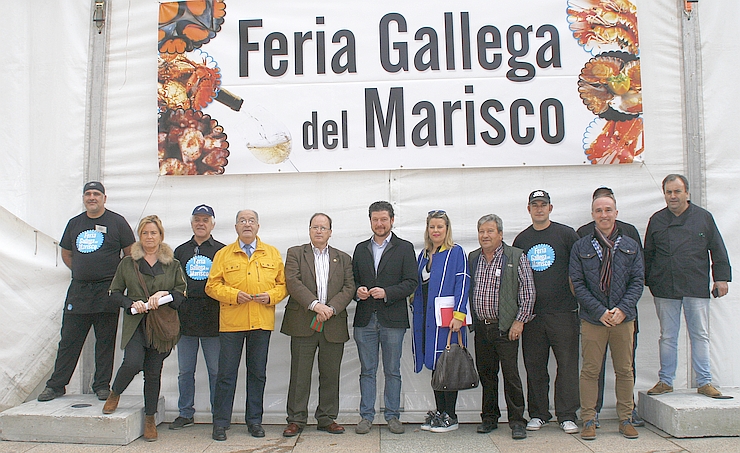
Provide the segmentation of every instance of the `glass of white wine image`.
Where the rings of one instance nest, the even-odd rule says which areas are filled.
[[[267,110],[260,106],[252,106],[247,113],[255,120],[246,124],[248,141],[247,142],[247,147],[257,159],[264,163],[271,164],[278,164],[288,160],[291,150],[291,136],[288,130],[271,114]]]
[[[298,170],[289,158],[291,147],[292,137],[286,126],[265,108],[259,105],[244,105],[242,99],[221,88],[217,100],[250,119],[243,122],[241,132],[246,139],[246,145],[255,158],[266,164],[277,164],[288,162],[297,172]]]

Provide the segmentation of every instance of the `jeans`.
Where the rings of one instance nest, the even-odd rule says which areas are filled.
[[[400,406],[401,380],[400,365],[405,328],[392,328],[384,327],[378,322],[376,314],[373,313],[366,327],[354,327],[354,338],[357,346],[359,359],[361,364],[360,383],[361,400],[360,405],[360,417],[372,421],[375,415],[376,385],[376,377],[379,360],[379,345],[382,349],[382,357],[385,380],[384,397],[385,410],[384,415],[386,420],[393,418],[400,418]]]
[[[155,349],[147,346],[142,321],[125,348],[123,363],[120,366],[110,390],[117,394],[121,395],[138,373],[144,371],[144,391],[145,415],[153,415],[157,412],[157,408],[161,385],[161,374],[164,360],[169,356],[171,351],[160,353]]]
[[[63,316],[60,340],[53,373],[45,386],[61,392],[69,382],[77,365],[82,349],[91,326],[95,329],[95,374],[92,386],[93,391],[108,390],[112,375],[118,322],[118,313],[69,314],[65,309]]]
[[[238,369],[245,344],[246,344],[246,397],[245,420],[248,425],[262,423],[264,390],[266,382],[266,367],[271,330],[256,330],[220,333],[220,349],[217,380],[213,406],[213,425],[217,427],[230,427],[238,374]]]
[[[497,321],[489,324],[475,323],[475,360],[483,390],[481,419],[485,421],[496,423],[501,415],[498,400],[499,378],[498,374],[500,366],[503,375],[504,387],[504,394],[507,406],[508,418],[510,428],[523,427],[527,424],[523,416],[525,404],[521,379],[519,375],[518,358],[519,340],[509,341],[507,332],[500,332]]]
[[[177,351],[179,371],[178,379],[179,397],[178,402],[179,416],[186,418],[193,418],[195,412],[194,408],[195,386],[195,376],[199,344],[202,348],[208,372],[211,408],[213,403],[217,378],[220,343],[219,337],[206,337],[188,336],[182,335],[177,345]]]
[[[548,367],[550,348],[553,352],[557,363],[557,372],[554,384],[555,390],[554,394],[555,412],[559,423],[577,420],[576,411],[580,408],[579,385],[579,356],[578,351],[580,331],[580,324],[576,312],[541,313],[524,325],[522,337],[522,351],[527,374],[527,398],[529,417],[536,417],[546,421],[552,418],[549,408],[549,399],[550,379]]]
[[[615,374],[615,390],[617,402],[617,413],[620,421],[631,419],[632,410],[634,406],[633,401],[634,378],[632,371],[632,362],[634,326],[634,321],[626,321],[612,327],[608,327],[602,324],[596,325],[581,319],[582,365],[580,379],[581,416],[584,421],[594,420],[596,416],[596,405],[598,397],[598,380],[603,358],[608,344],[611,351],[612,362]]]
[[[660,362],[659,380],[672,387],[677,367],[677,348],[680,325],[681,308],[683,306],[686,323],[691,345],[692,367],[696,375],[696,382],[699,387],[712,382],[710,367],[709,342],[708,328],[710,299],[687,297],[680,299],[667,299],[654,297],[655,305],[660,324],[661,334],[659,342]]]

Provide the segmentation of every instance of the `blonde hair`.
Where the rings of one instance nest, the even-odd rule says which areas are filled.
[[[158,216],[153,215],[146,216],[140,220],[137,230],[137,234],[140,239],[142,231],[147,224],[152,223],[156,225],[160,233],[162,241],[164,238],[165,232],[161,221]]]
[[[424,236],[425,250],[429,253],[433,252],[433,244],[429,234],[429,227],[431,219],[444,219],[446,226],[446,233],[442,245],[443,248],[449,249],[453,247],[454,243],[452,237],[452,229],[450,220],[445,211],[439,210],[429,211],[426,221],[426,226]]]

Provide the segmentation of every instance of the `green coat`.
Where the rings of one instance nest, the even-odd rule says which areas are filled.
[[[123,350],[146,315],[145,313],[132,315],[130,309],[133,302],[139,300],[146,301],[147,297],[138,279],[135,267],[139,265],[139,260],[144,258],[144,252],[139,241],[132,245],[132,255],[124,258],[119,265],[110,287],[109,294],[119,300],[124,309],[124,313],[121,344]],[[186,293],[187,285],[183,271],[179,261],[175,259],[172,249],[166,244],[162,243],[158,255],[158,260],[164,269],[164,274],[154,276],[142,274],[143,279],[149,290],[150,295],[160,291],[169,291],[174,298],[173,307],[175,309]]]

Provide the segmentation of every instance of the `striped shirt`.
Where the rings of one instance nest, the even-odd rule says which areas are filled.
[[[317,293],[317,300],[312,302],[309,306],[309,309],[313,309],[317,303],[326,304],[327,302],[327,291],[329,271],[329,247],[327,246],[322,250],[312,245],[312,247],[314,258],[316,281]]]
[[[500,245],[496,250],[490,264],[481,252],[475,271],[475,287],[473,291],[473,308],[478,318],[482,320],[493,320],[498,319],[499,295],[502,271],[503,253],[503,245]],[[535,300],[535,288],[533,275],[529,261],[523,252],[520,258],[517,269],[519,285],[518,292],[518,304],[519,308],[515,319],[525,324],[533,318],[533,312]]]

